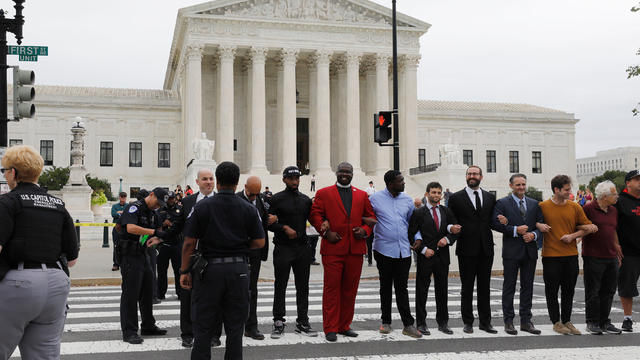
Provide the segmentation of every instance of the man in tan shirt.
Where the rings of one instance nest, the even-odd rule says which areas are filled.
[[[571,179],[565,175],[557,175],[550,181],[553,193],[552,198],[542,202],[540,204],[546,224],[541,225],[541,231],[545,232],[542,251],[543,274],[545,285],[545,292],[548,311],[555,331],[562,334],[581,335],[571,322],[571,316],[574,292],[579,270],[577,244],[576,239],[597,231],[597,227],[587,218],[582,208],[576,203],[569,200],[571,193]],[[561,290],[561,313],[558,301],[558,290]]]

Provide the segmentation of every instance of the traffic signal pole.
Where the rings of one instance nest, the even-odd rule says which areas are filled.
[[[396,12],[396,0],[392,0],[392,32],[393,64],[392,68],[393,76],[393,145],[393,154],[394,170],[399,171],[400,167],[399,140],[398,108],[398,91],[397,46],[397,35]]]
[[[14,33],[18,44],[20,45],[22,41],[22,27],[24,23],[24,18],[22,14],[24,0],[14,0],[15,18],[5,18],[4,11],[0,8],[0,153],[3,153],[8,144],[8,125],[7,96],[7,71],[8,67],[7,60],[7,39],[6,35],[7,31]]]

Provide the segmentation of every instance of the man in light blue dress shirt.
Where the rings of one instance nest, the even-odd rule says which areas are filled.
[[[386,334],[391,332],[391,315],[392,287],[395,287],[396,302],[403,324],[403,334],[411,337],[418,338],[422,336],[416,329],[410,307],[407,284],[411,262],[411,253],[413,242],[408,239],[408,229],[409,221],[414,209],[413,199],[408,195],[404,193],[405,180],[400,172],[395,170],[389,170],[384,177],[386,189],[377,192],[369,198],[378,221],[374,229],[373,251],[379,273],[380,285],[381,317],[382,323],[379,329],[380,333]]]

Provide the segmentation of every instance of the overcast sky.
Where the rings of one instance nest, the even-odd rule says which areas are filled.
[[[640,12],[633,13],[629,10],[639,0],[482,0],[397,0],[398,11],[430,23],[432,27],[421,41],[422,58],[418,73],[418,97],[424,99],[525,103],[549,107],[572,113],[580,120],[576,129],[576,149],[578,157],[595,155],[595,151],[621,146],[639,146],[640,116],[632,117],[631,110],[640,100],[640,78],[626,79],[625,67],[640,63],[640,56],[634,55],[640,46]],[[72,0],[27,0],[25,4],[24,45],[49,45],[49,57],[39,57],[38,63],[21,62],[21,67],[35,69],[38,84],[138,88],[162,88],[178,8],[204,2],[191,0],[116,0],[106,1]],[[13,1],[1,0],[0,4],[13,17]],[[373,0],[390,8],[392,0]],[[9,56],[9,64],[18,64],[16,56]],[[8,34],[9,44],[16,44],[12,34]]]

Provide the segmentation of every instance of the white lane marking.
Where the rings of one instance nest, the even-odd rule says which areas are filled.
[[[71,323],[65,324],[64,332],[70,332],[99,331],[120,330],[120,322],[111,322],[91,323],[82,322],[78,323]],[[365,321],[380,321],[380,312],[366,313],[362,314],[356,313],[352,321],[353,323]],[[261,316],[257,318],[258,324],[265,325],[269,325],[273,324],[273,316]],[[161,319],[158,324],[166,324],[159,327],[175,327],[179,326],[179,320],[167,320]],[[548,312],[546,308],[544,309],[531,309],[532,316],[548,316]],[[310,315],[308,320],[312,323],[322,324],[323,319],[321,314],[319,315]],[[451,319],[458,319],[462,317],[460,311],[449,311],[449,315]],[[154,316],[165,315],[178,315],[179,311],[163,311],[170,314],[159,314],[159,311],[154,311]],[[497,319],[501,319],[503,315],[501,310],[494,310],[491,315]],[[427,319],[435,320],[435,309],[428,309]],[[585,312],[583,308],[574,308],[572,313],[575,315],[584,315]],[[392,313],[392,320],[401,320],[399,313]],[[622,311],[612,311],[612,313],[622,313]],[[119,317],[119,311],[118,313],[111,317]],[[286,324],[294,324],[292,320]],[[479,316],[474,311],[474,317]],[[95,316],[93,318],[102,318]],[[290,319],[295,318],[292,315]]]
[[[70,342],[62,342],[61,347],[61,355],[71,355],[105,353],[117,353],[149,351],[184,350],[177,338],[145,338],[144,344],[132,345],[119,340]],[[340,336],[338,341],[342,343],[363,343],[375,341],[391,341],[395,342],[418,341],[432,341],[448,339],[468,339],[501,338],[514,337],[503,332],[492,334],[477,330],[472,334],[463,333],[461,328],[453,328],[454,335],[447,335],[435,330],[430,336],[425,336],[420,339],[416,339],[403,335],[399,329],[395,329],[391,334],[381,334],[376,330],[357,331],[360,335],[356,338],[351,338]],[[243,338],[243,345],[249,347],[260,347],[278,345],[324,344],[328,343],[322,334],[316,337],[309,337],[290,332],[280,339],[269,339],[261,341]],[[560,335],[552,331],[552,325],[541,325],[537,327],[547,336]],[[591,353],[572,349],[582,359]],[[540,336],[520,332],[517,337],[531,337]],[[472,352],[476,357],[467,359],[476,360],[482,352]],[[618,347],[608,355],[614,354],[619,359]],[[559,349],[548,349],[553,352],[546,355],[556,354]],[[584,328],[585,324],[578,324],[578,328]],[[531,359],[531,357],[518,357],[522,359]],[[220,341],[225,344],[224,335]],[[502,357],[502,359],[510,359],[510,357]],[[633,347],[637,352],[639,347]],[[520,353],[523,351],[517,351],[513,353]],[[534,357],[542,359],[547,357]],[[529,350],[536,352],[540,350]],[[495,352],[496,354],[505,352]]]
[[[514,360],[545,360],[555,358],[559,358],[565,360],[586,360],[607,359],[613,357],[617,359],[637,359],[640,347],[636,346],[621,346],[619,347],[602,347],[580,348],[579,351],[575,348],[541,349],[486,351],[475,351],[453,352],[431,353],[404,354],[386,355],[378,355],[350,357],[334,357],[312,358],[304,358],[304,360],[343,360],[347,359],[370,360],[428,359],[433,360],[478,360],[476,359],[503,360],[507,359]]]
[[[93,311],[91,312],[68,312],[67,319],[94,318],[117,317],[121,316],[119,311]],[[178,307],[173,309],[157,309],[153,311],[154,316],[173,315],[177,315],[181,312]],[[371,302],[369,303],[356,303],[356,309],[380,309],[380,302]],[[265,306],[257,306],[257,313],[271,313],[273,308],[270,304]],[[322,304],[311,304],[307,307],[309,311],[322,311]],[[532,304],[546,304],[545,299],[534,299]],[[490,305],[497,306],[502,304],[501,300],[491,300]],[[459,304],[450,304],[451,307],[459,307]],[[515,298],[514,305],[518,305],[519,301]],[[473,302],[473,306],[477,305],[476,299]],[[500,310],[497,315],[502,316],[502,312]],[[459,313],[450,311],[449,314]]]
[[[119,308],[120,304],[117,302],[95,302],[97,303],[70,304],[70,309],[89,309],[93,308],[97,309],[104,308]],[[153,305],[154,308],[159,307],[164,307],[179,306],[179,301],[177,300],[164,300],[159,304]],[[368,294],[366,295],[357,295],[356,302],[364,300],[379,300],[380,296],[377,294]],[[260,293],[257,302],[262,303],[273,304],[273,297],[263,297]],[[322,296],[309,296],[308,300],[310,303],[315,302],[322,302]],[[449,294],[448,297],[449,301],[455,300],[460,298],[461,294]],[[286,297],[286,304],[295,304],[296,300],[295,297]],[[427,305],[435,301],[433,292],[431,292],[427,301]],[[497,299],[495,300],[491,300],[491,304],[500,305],[502,301]],[[537,300],[533,300],[533,304],[546,303],[546,301],[541,301],[536,299]],[[415,293],[410,293],[409,296],[410,300],[415,300]],[[520,304],[517,296],[514,300],[514,304]],[[109,300],[108,298],[102,297],[101,298],[97,298],[94,300]],[[395,301],[395,295],[392,295],[393,300]],[[500,294],[492,294],[492,296],[497,296]]]

